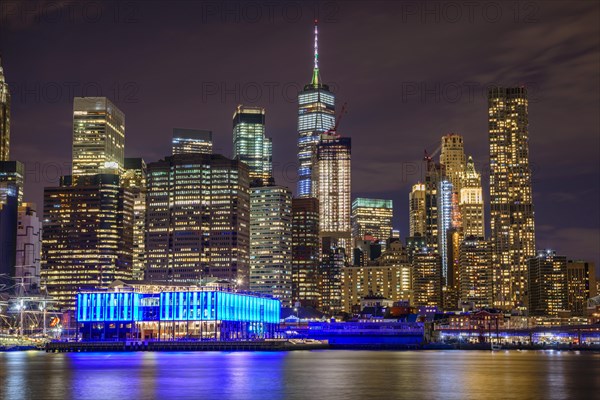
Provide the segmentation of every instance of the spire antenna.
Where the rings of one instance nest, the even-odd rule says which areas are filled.
[[[315,20],[314,29],[314,69],[318,71],[318,24],[318,20]]]
[[[312,79],[311,84],[315,87],[319,85],[319,76],[318,53],[318,21],[316,18],[314,21],[314,63]]]

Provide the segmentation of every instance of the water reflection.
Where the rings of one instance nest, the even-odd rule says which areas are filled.
[[[576,398],[594,398],[600,388],[600,354],[561,352],[523,352],[429,351],[423,352],[304,351],[284,353],[271,352],[123,353],[88,353],[48,354],[40,352],[0,353],[0,399],[107,399],[116,398],[137,399],[170,398],[271,399],[306,399],[337,398],[359,399],[398,398],[422,399],[441,398],[471,399],[492,398],[520,399],[529,398],[551,399]]]

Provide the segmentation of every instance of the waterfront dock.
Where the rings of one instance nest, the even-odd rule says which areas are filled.
[[[45,352],[121,352],[144,351],[283,351],[329,349],[329,343],[322,341],[298,341],[276,340],[269,340],[265,341],[94,341],[72,342],[48,342],[45,348]]]

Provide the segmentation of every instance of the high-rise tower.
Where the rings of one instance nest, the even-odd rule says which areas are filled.
[[[7,82],[6,83],[0,58],[0,161],[9,161],[10,139],[10,94]]]
[[[350,249],[351,229],[351,139],[334,134],[324,134],[317,148],[315,159],[315,168],[313,172],[316,195],[319,201],[319,215],[321,237],[331,237],[338,240],[338,247],[344,247],[348,253]]]
[[[124,170],[125,115],[112,102],[105,97],[74,97],[73,115],[72,174],[75,182],[79,177],[100,174],[120,174]]]
[[[250,204],[248,170],[247,165],[238,160],[232,160],[217,154],[203,154],[196,153],[174,155],[148,164],[147,187],[147,202],[146,261],[145,280],[158,282],[191,283],[208,277],[229,280],[244,288],[248,287],[249,270],[248,263],[250,244]]]
[[[382,245],[388,242],[392,234],[393,200],[364,198],[356,198],[352,204],[352,213],[351,217],[352,223],[352,235],[353,241],[362,240],[368,235],[373,241],[379,241]]]
[[[467,161],[465,170],[460,179],[459,207],[461,216],[462,225],[462,229],[464,237],[472,236],[481,237],[485,237],[484,218],[484,207],[481,182],[481,174],[476,171],[472,156]]]
[[[490,160],[490,199],[491,221],[492,263],[494,270],[494,300],[496,306],[508,309],[525,307],[527,284],[527,260],[535,255],[534,211],[532,197],[531,173],[529,161],[528,126],[528,106],[527,91],[525,87],[513,88],[494,87],[488,91]]]
[[[317,21],[315,21],[314,30],[314,64],[311,82],[305,86],[298,96],[298,158],[299,162],[297,192],[297,197],[315,197],[313,175],[313,163],[316,147],[320,140],[320,135],[335,126],[335,96],[329,89],[328,85],[323,84],[320,79],[318,45],[318,30]]]
[[[282,304],[287,307],[292,306],[292,194],[288,188],[280,186],[259,186],[250,189],[250,290],[256,292],[273,296],[281,300]]]
[[[412,186],[412,190],[409,195],[409,236],[413,237],[417,234],[424,235],[426,231],[426,220],[425,197],[426,190],[424,183],[418,183]]]
[[[265,109],[260,107],[250,107],[239,105],[236,110],[233,116],[233,157],[247,164],[249,168],[250,179],[252,186],[261,185],[266,185],[272,182],[272,143],[271,139],[265,136]]]
[[[441,144],[440,163],[445,166],[446,177],[449,179],[452,184],[454,191],[458,193],[460,192],[461,184],[461,176],[465,168],[465,163],[466,163],[464,150],[463,137],[456,134],[449,134],[442,137]]]

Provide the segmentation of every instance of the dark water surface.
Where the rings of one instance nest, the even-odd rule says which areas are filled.
[[[329,351],[268,352],[94,353],[66,353],[22,352],[0,353],[0,399],[173,399],[182,398],[205,399],[398,399],[600,399],[600,354],[543,351],[406,351],[402,352],[380,351]]]

